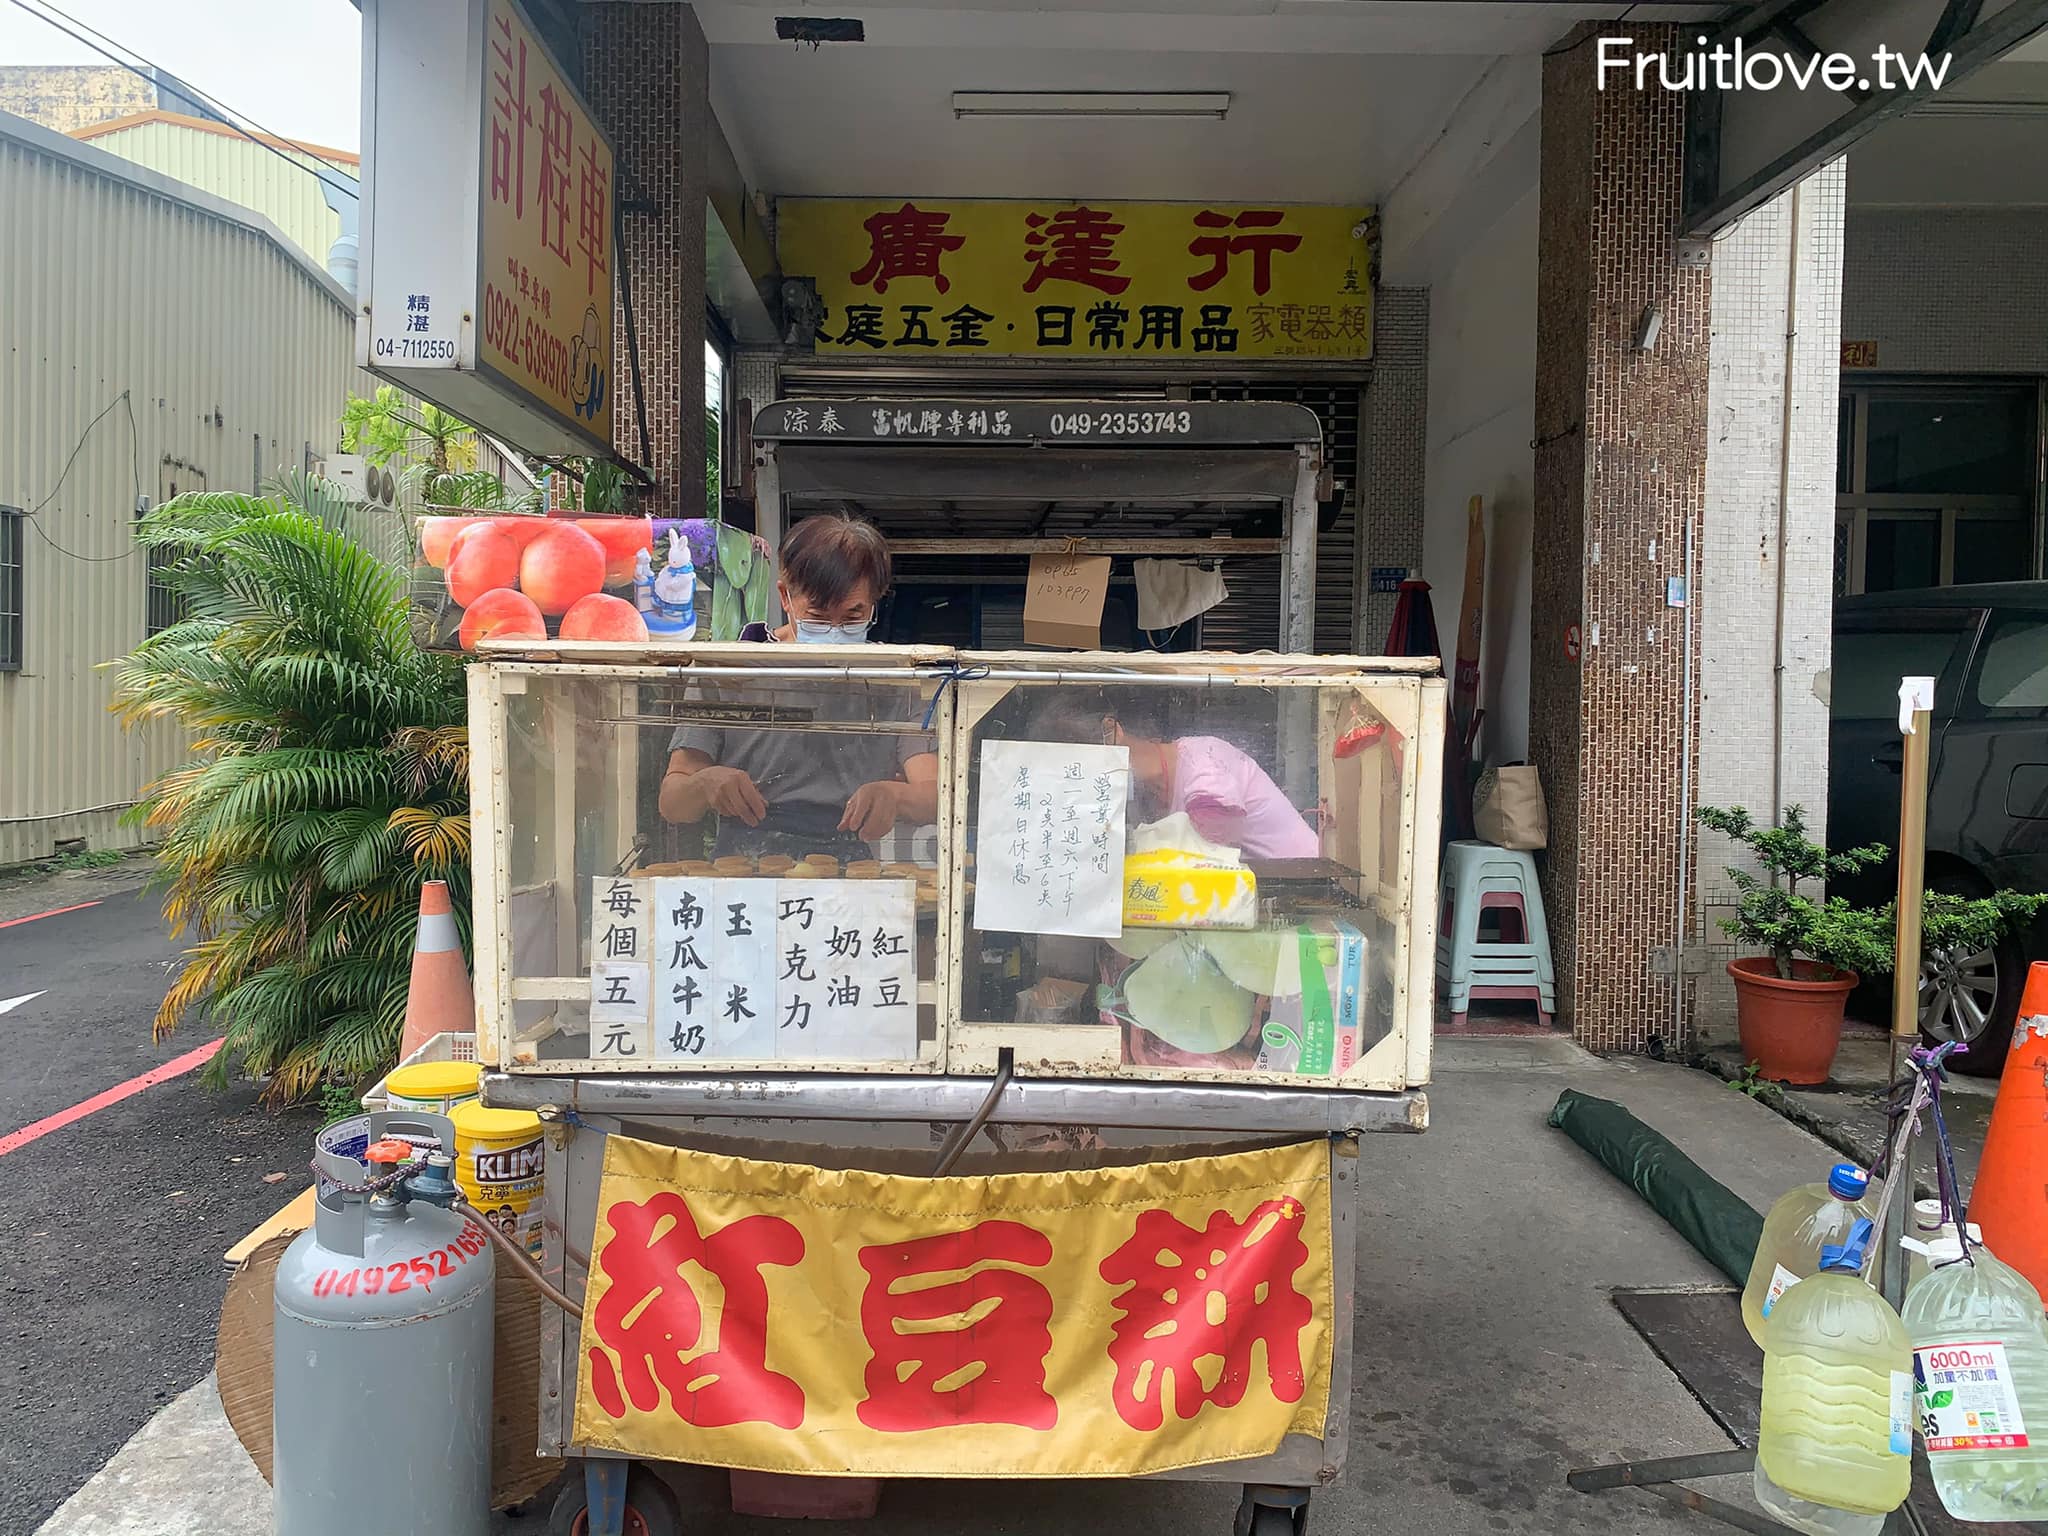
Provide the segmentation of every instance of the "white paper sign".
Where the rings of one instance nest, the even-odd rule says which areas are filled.
[[[1122,933],[1122,867],[1130,771],[1128,748],[1001,740],[982,741],[976,851],[979,869],[972,926],[987,931],[1109,938]]]
[[[639,1058],[652,1051],[650,957],[652,945],[652,917],[649,882],[618,878],[602,878],[595,882],[593,893],[590,1008],[593,1057]]]
[[[918,1048],[915,883],[666,877],[655,879],[601,878],[595,882],[591,972],[592,1054],[687,1064],[785,1059],[884,1061],[914,1059]]]

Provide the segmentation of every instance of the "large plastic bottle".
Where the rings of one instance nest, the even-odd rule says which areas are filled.
[[[1823,1246],[1842,1244],[1857,1218],[1874,1219],[1876,1212],[1865,1204],[1869,1176],[1850,1163],[1835,1164],[1826,1182],[1799,1186],[1782,1197],[1767,1215],[1741,1300],[1742,1315],[1752,1339],[1761,1347],[1765,1341],[1765,1320],[1785,1290],[1818,1272]]]
[[[1961,1521],[2022,1522],[2048,1519],[2048,1320],[2044,1320],[2041,1297],[2025,1277],[1979,1246],[1965,1259],[1961,1242],[1950,1233],[1929,1244],[1928,1273],[1908,1290],[1903,1316],[1914,1351],[1915,1405],[1934,1481],[1948,1512]]]
[[[1754,1484],[1757,1500],[1772,1517],[1816,1536],[1864,1536],[1877,1531],[1910,1490],[1912,1458],[1912,1354],[1902,1320],[1860,1274],[1873,1231],[1870,1220],[1857,1218],[1844,1244],[1825,1247],[1819,1273],[1785,1292],[1774,1306],[1766,1332],[1761,1419]]]
[[[1956,1241],[1957,1223],[1941,1220],[1942,1202],[1936,1198],[1916,1201],[1913,1206],[1914,1218],[1910,1231],[1900,1238],[1900,1245],[1907,1255],[1907,1295],[1929,1272],[1929,1250],[1945,1240],[1951,1243]],[[1981,1245],[1983,1240],[1981,1226],[1968,1222],[1967,1229],[1971,1245]]]

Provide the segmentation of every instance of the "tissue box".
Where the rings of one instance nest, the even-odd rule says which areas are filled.
[[[1126,928],[1149,927],[1246,930],[1254,927],[1257,915],[1257,884],[1250,868],[1217,865],[1173,850],[1156,850],[1131,854],[1124,859],[1123,923]]]

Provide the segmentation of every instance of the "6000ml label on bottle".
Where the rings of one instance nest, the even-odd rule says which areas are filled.
[[[2026,1447],[2030,1444],[2003,1343],[1984,1341],[1932,1345],[1915,1350],[1914,1384],[1921,1432],[1930,1453]]]
[[[1799,1283],[1801,1277],[1780,1264],[1774,1266],[1772,1278],[1760,1309],[1762,1316],[1768,1317],[1776,1303],[1788,1289]]]

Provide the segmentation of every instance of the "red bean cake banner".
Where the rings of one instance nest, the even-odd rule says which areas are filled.
[[[1270,1454],[1288,1434],[1323,1437],[1333,1332],[1329,1147],[1323,1142],[1122,1167],[934,1179],[733,1158],[612,1136],[607,1143],[580,1350],[574,1438],[581,1445],[639,1456],[768,1471],[899,1476],[1055,1477],[1141,1474]]]

